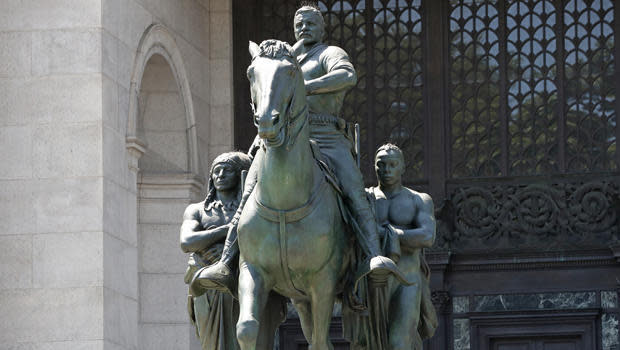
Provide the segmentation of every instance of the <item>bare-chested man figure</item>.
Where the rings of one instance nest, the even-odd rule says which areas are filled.
[[[390,280],[389,287],[390,304],[388,316],[389,320],[389,341],[391,350],[417,350],[422,349],[422,340],[432,336],[437,325],[436,315],[430,297],[430,291],[428,285],[428,268],[423,258],[423,248],[431,247],[435,238],[435,223],[433,202],[430,196],[424,193],[417,192],[402,185],[402,175],[405,170],[404,158],[401,150],[396,145],[386,144],[378,149],[375,156],[375,168],[379,186],[366,189],[374,205],[379,231],[384,233],[385,239],[395,239],[399,241],[386,244],[388,248],[387,254],[397,261],[397,265],[409,281],[416,283],[408,287]]]

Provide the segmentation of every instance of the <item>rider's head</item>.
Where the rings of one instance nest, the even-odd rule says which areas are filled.
[[[392,186],[401,184],[402,180],[402,175],[405,170],[404,156],[400,148],[394,144],[388,143],[378,148],[375,154],[375,169],[379,183],[382,185]]]
[[[323,40],[325,33],[325,23],[322,14],[318,8],[311,6],[303,6],[297,10],[294,17],[294,30],[296,41],[303,40],[303,45],[312,45]]]

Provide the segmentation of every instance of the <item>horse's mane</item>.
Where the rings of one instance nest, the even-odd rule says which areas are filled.
[[[274,59],[287,59],[293,63],[297,64],[297,60],[294,55],[292,47],[287,43],[279,40],[273,39],[269,39],[264,41],[259,45],[259,49],[258,56],[263,57]]]

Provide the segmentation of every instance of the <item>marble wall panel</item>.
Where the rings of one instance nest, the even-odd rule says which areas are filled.
[[[618,306],[618,293],[615,291],[601,291],[601,307],[604,308],[617,308]]]
[[[452,298],[453,312],[454,314],[466,313],[470,311],[469,302],[469,297],[465,296],[463,297],[456,297]]]
[[[467,319],[454,319],[453,324],[453,337],[454,341],[453,346],[453,350],[470,350],[470,321]]]
[[[596,307],[596,292],[579,292],[573,293],[567,292],[565,293],[548,293],[526,294],[515,294],[483,296],[475,296],[473,300],[472,310],[478,312],[486,312],[512,310],[545,309],[573,309]]]
[[[617,315],[605,314],[602,317],[602,344],[603,350],[615,350],[619,348],[620,344],[618,327],[619,323]]]

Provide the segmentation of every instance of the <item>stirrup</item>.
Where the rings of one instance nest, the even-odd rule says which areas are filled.
[[[218,262],[218,263],[202,268],[195,273],[189,286],[189,293],[195,297],[202,295],[208,290],[216,290],[222,292],[227,292],[237,299],[237,277],[229,267],[225,263]]]

